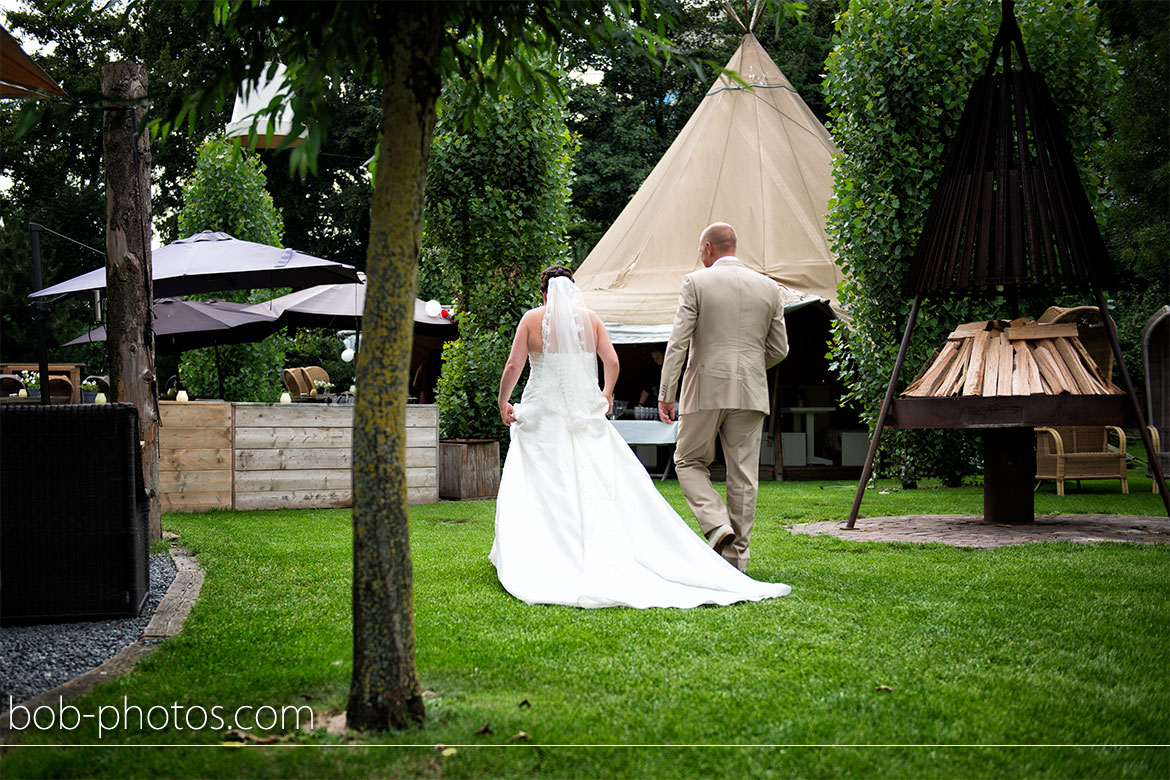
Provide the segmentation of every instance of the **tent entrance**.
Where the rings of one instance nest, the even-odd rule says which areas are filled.
[[[762,480],[791,480],[856,479],[859,475],[870,439],[856,409],[843,405],[844,388],[831,371],[826,356],[833,314],[825,304],[814,304],[791,311],[786,316],[790,345],[789,357],[768,374],[774,413],[765,421],[760,460],[760,475]],[[615,402],[626,402],[621,419],[638,419],[637,407],[655,407],[660,367],[652,354],[665,349],[664,341],[614,344],[622,367],[615,391]],[[662,472],[671,453],[668,447],[639,446],[634,449],[650,471]],[[713,479],[722,480],[724,465],[720,448],[712,468]]]

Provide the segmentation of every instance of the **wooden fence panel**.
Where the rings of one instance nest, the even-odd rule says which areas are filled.
[[[347,508],[352,506],[352,491],[346,490],[321,491],[317,490],[283,490],[285,491],[236,492],[236,509],[241,510],[266,509],[302,509]]]
[[[315,428],[303,429],[279,427],[238,428],[235,440],[236,449],[326,448],[350,448],[352,444],[352,428]]]
[[[351,405],[301,404],[237,404],[213,402],[160,403],[160,484],[163,511],[201,511],[210,509],[327,508],[352,506],[352,441],[353,409]],[[438,407],[433,405],[409,405],[406,411],[406,456],[408,501],[413,504],[438,501]]]
[[[439,502],[438,405],[408,405],[406,419],[407,440],[406,459],[408,504],[434,503]]]
[[[317,508],[352,506],[352,443],[353,407],[348,405],[292,404],[237,404],[235,410],[235,468],[233,485],[238,509],[292,507]],[[438,408],[432,405],[410,405],[406,409],[407,467],[408,500],[412,503],[430,503],[438,500]]]
[[[284,427],[307,428],[317,427],[328,428],[353,428],[353,405],[315,404],[236,404],[235,421],[238,428]]]
[[[310,469],[352,469],[352,448],[311,448],[258,449],[239,449],[236,453],[236,472],[283,469],[287,470]]]
[[[159,434],[159,487],[162,512],[232,509],[232,404],[220,402],[191,402],[185,403],[164,401],[159,404],[160,421]]]

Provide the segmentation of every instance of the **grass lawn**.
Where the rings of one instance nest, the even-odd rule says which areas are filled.
[[[3,757],[3,777],[130,776],[200,777],[301,776],[440,777],[1168,777],[1170,716],[1170,545],[1048,543],[976,551],[939,545],[864,543],[788,534],[785,523],[845,518],[854,493],[844,483],[764,483],[749,575],[794,586],[790,596],[772,601],[688,610],[591,610],[522,604],[501,590],[487,556],[493,535],[493,502],[444,503],[412,508],[418,672],[427,696],[427,723],[417,731],[368,735],[361,748],[289,748],[340,743],[322,729],[293,735],[283,746],[94,749],[67,745],[219,745],[227,729],[174,729],[175,713],[214,707],[310,705],[320,712],[343,710],[351,667],[350,603],[351,537],[349,511],[223,512],[164,516],[164,527],[178,532],[207,572],[202,594],[183,630],[130,674],[74,702],[81,713],[121,713],[125,704],[168,708],[170,729],[113,729],[98,738],[93,717],[76,730],[25,731]],[[1135,469],[1128,497],[1113,483],[1090,483],[1060,500],[1047,485],[1037,495],[1037,511],[1161,515],[1161,504]],[[863,503],[863,515],[980,512],[980,488],[897,490],[883,482]],[[663,493],[688,518],[677,482],[665,482]],[[435,744],[458,746],[451,756],[433,748]],[[836,744],[849,747],[743,747]]]

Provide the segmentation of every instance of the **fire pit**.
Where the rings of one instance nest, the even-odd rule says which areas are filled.
[[[983,430],[985,465],[985,520],[1023,524],[1034,520],[1031,484],[1036,469],[1031,433],[1034,426],[1138,424],[1147,450],[1154,451],[1101,289],[1116,282],[1113,270],[1056,109],[1041,75],[1030,68],[1011,0],[1006,0],[986,71],[973,86],[902,286],[914,299],[846,527],[854,528],[883,428],[971,428]],[[999,298],[1017,312],[1020,293],[1092,292],[1122,379],[1123,391],[1112,385],[1109,370],[1099,371],[1074,324],[1043,324],[1024,321],[971,323],[956,328],[933,360],[899,400],[893,400],[923,296],[967,295]],[[1154,470],[1169,515],[1170,499],[1160,470]]]
[[[967,323],[955,329],[934,357],[888,411],[886,428],[971,428],[983,431],[985,518],[990,522],[1016,524],[1034,521],[1033,481],[1036,470],[1032,428],[1039,426],[1127,424],[1127,397],[1103,372],[1083,344],[1076,324],[1045,324],[1021,319]]]

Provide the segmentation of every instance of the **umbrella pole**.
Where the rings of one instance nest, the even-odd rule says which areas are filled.
[[[218,349],[218,343],[214,347],[214,351],[217,375],[217,380],[219,399],[224,401],[224,390],[222,380],[222,374]]]
[[[48,406],[51,402],[49,383],[46,324],[50,304],[39,299],[30,304],[36,324],[40,403]],[[33,290],[41,290],[42,280],[40,241],[40,224],[29,223],[30,244],[32,256]]]
[[[361,322],[359,319],[355,333],[355,344],[354,348],[355,356],[353,364],[353,375],[354,385],[356,386],[358,380],[357,373],[357,355],[360,351],[361,339]]]

